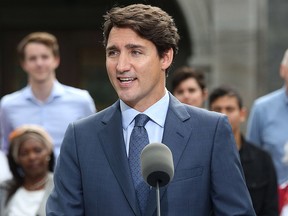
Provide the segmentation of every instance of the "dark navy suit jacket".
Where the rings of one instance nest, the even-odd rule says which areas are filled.
[[[246,185],[243,177],[243,173],[231,128],[227,118],[223,115],[182,104],[170,94],[170,102],[165,124],[162,142],[168,146],[172,152],[175,170],[175,176],[168,186],[161,188],[161,216],[206,216],[211,215],[226,216],[255,215]],[[114,105],[100,112],[89,117],[71,124],[67,129],[54,175],[55,187],[47,203],[47,216],[84,216],[140,216],[140,211],[137,201],[129,168],[124,142],[120,107],[118,100]],[[156,198],[155,189],[151,189],[149,196],[145,216],[156,215]]]

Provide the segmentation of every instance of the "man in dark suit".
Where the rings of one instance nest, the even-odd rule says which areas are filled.
[[[162,187],[160,192],[161,200],[161,212],[163,216],[208,215],[228,216],[239,215],[247,216],[255,215],[243,175],[238,153],[236,149],[232,132],[227,118],[223,115],[182,104],[168,92],[165,86],[167,74],[178,48],[179,35],[173,19],[165,12],[159,8],[141,4],[134,4],[123,8],[115,7],[105,14],[104,33],[104,43],[106,50],[106,65],[109,78],[119,97],[118,101],[110,107],[90,117],[70,124],[66,132],[55,173],[55,187],[47,203],[47,216],[59,215],[74,216],[84,215],[89,216],[112,216],[121,215],[125,216],[156,215],[156,200],[155,189],[151,187],[147,197],[138,192],[138,183],[134,179],[134,173],[140,171],[140,166],[133,167],[130,162],[130,151],[134,143],[131,138],[134,131],[139,114],[149,116],[143,131],[148,133],[149,142],[162,142],[171,149],[175,171],[174,177],[168,186]],[[146,201],[143,209],[143,196]]]
[[[209,106],[211,110],[225,114],[226,114],[232,127],[232,129],[236,142],[237,147],[239,151],[241,163],[243,168],[247,186],[248,187],[256,214],[260,216],[278,216],[278,193],[277,178],[275,168],[269,153],[246,141],[241,132],[240,124],[246,120],[246,110],[242,103],[242,99],[237,91],[227,86],[221,86],[212,91],[209,97]]]

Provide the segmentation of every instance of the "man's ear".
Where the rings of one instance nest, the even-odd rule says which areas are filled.
[[[203,93],[203,97],[205,101],[207,100],[208,96],[208,89],[206,88],[204,88],[202,92],[203,92],[202,95]]]
[[[58,68],[58,67],[60,63],[60,57],[54,57],[55,59],[54,58],[55,62],[55,69]]]
[[[240,119],[241,123],[245,122],[246,121],[247,113],[247,109],[244,107],[243,106],[240,110]]]
[[[167,67],[168,69],[169,67],[172,63],[174,54],[173,51],[173,50],[171,47],[170,49],[166,51],[163,55],[161,59],[161,69],[166,71]]]
[[[287,66],[283,64],[281,64],[280,67],[280,77],[284,79],[286,76],[287,73],[288,75],[288,66]]]
[[[20,63],[21,68],[27,73],[26,67],[26,63],[25,60],[21,60]]]

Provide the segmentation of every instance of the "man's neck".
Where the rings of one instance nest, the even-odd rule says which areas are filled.
[[[237,131],[233,133],[234,135],[235,140],[237,148],[239,151],[241,149],[242,145],[241,132],[239,131]]]
[[[32,89],[32,91],[34,95],[39,101],[44,102],[47,100],[51,93],[55,79],[44,82],[29,82],[30,85]]]

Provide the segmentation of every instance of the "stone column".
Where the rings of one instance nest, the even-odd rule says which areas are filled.
[[[263,33],[266,28],[266,18],[267,14],[265,9],[266,1],[262,0],[215,0],[212,9],[213,18],[214,26],[213,24],[214,32],[212,41],[213,47],[213,67],[211,75],[212,86],[217,86],[221,84],[228,84],[236,88],[240,93],[243,96],[244,104],[249,108],[259,93],[264,87],[266,81],[265,76],[261,76],[261,74],[265,74],[265,51],[265,38]]]

